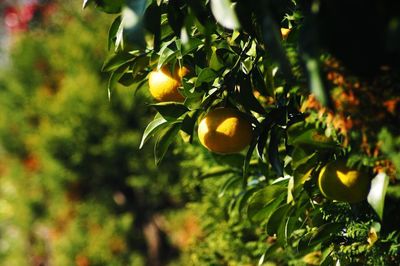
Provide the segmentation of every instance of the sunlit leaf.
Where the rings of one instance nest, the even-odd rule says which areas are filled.
[[[115,43],[115,39],[117,38],[117,34],[121,24],[121,16],[117,16],[119,17],[116,17],[110,27],[108,34],[108,50],[110,50],[113,43]]]
[[[218,23],[222,25],[224,27],[230,29],[236,29],[240,27],[239,21],[236,14],[234,7],[230,0],[211,0],[211,9],[214,16]]]
[[[84,9],[88,6],[91,1],[92,3],[92,0],[83,0],[83,3],[82,8]]]
[[[139,149],[141,149],[148,139],[158,132],[161,129],[167,125],[167,120],[161,117],[157,118],[156,118],[148,124],[143,134],[140,144]]]
[[[115,70],[116,69],[124,65],[126,65],[133,61],[136,58],[132,54],[124,52],[120,52],[120,53],[113,54],[108,58],[107,58],[102,67],[102,71],[106,72]]]
[[[382,220],[383,215],[384,205],[387,188],[389,184],[389,177],[386,173],[382,172],[381,172],[372,179],[370,191],[367,198],[368,202],[376,212]]]
[[[180,117],[184,114],[188,112],[189,110],[186,106],[180,103],[170,102],[164,102],[160,103],[150,105],[153,106],[165,119],[170,120],[174,120]]]

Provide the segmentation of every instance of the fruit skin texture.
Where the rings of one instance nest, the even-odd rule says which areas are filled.
[[[237,110],[230,108],[218,108],[209,112],[201,121],[198,128],[198,136],[201,143],[204,146],[209,150],[216,153],[227,154],[240,152],[242,150],[251,142],[252,136],[252,129],[251,125]]]
[[[368,195],[370,187],[370,178],[366,172],[354,169],[348,167],[345,160],[339,160],[329,163],[323,167],[319,175],[318,182],[319,188],[323,195],[328,198],[334,200],[352,203],[360,202],[366,199]]]
[[[178,89],[181,85],[181,78],[188,73],[187,68],[179,68],[174,75],[171,74],[167,67],[160,68],[162,69],[152,71],[149,75],[149,89],[151,94],[156,101],[161,102],[173,101],[177,102],[181,102],[185,99],[183,95],[180,94]]]

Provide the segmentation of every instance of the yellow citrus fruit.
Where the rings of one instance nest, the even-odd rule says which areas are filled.
[[[171,74],[167,67],[160,68],[162,69],[152,71],[149,75],[149,89],[151,94],[156,101],[163,102],[171,101],[180,102],[184,101],[184,96],[180,93],[178,89],[181,85],[181,78],[188,73],[188,69],[184,67],[180,68],[175,71],[174,75]]]
[[[283,39],[285,40],[288,36],[291,31],[290,29],[286,28],[281,28],[281,32],[282,38]]]
[[[322,168],[319,174],[318,182],[319,188],[323,195],[329,199],[352,203],[359,202],[367,198],[370,187],[370,178],[366,172],[348,167],[345,160],[338,160],[327,164],[327,165]]]
[[[237,110],[230,108],[218,108],[209,112],[201,121],[198,128],[198,134],[201,144],[209,150],[213,152],[224,154],[236,153],[241,151],[251,142],[252,136],[252,129],[251,125]]]

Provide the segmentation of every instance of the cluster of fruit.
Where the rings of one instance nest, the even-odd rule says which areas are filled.
[[[221,107],[212,110],[205,115],[199,123],[198,130],[198,135],[200,142],[204,147],[213,152],[223,154],[228,154],[237,153],[243,150],[250,144],[253,135],[251,123],[238,110],[227,107]],[[320,170],[318,180],[318,185],[322,194],[329,199],[353,203],[362,201],[367,198],[370,188],[370,176],[364,171],[348,167],[345,159],[339,159],[328,164]],[[179,68],[172,74],[165,65],[163,68],[152,71],[149,75],[149,90],[154,99],[159,102],[166,102],[170,101],[181,102],[185,100],[179,90],[182,78],[190,72],[186,67]]]
[[[209,112],[201,121],[198,128],[198,134],[201,144],[209,150],[213,152],[224,154],[228,154],[240,152],[251,142],[252,136],[252,126],[241,114],[238,110],[232,108],[225,107],[221,108],[217,108]],[[174,101],[181,102],[185,99],[179,92],[182,77],[188,74],[189,70],[184,67],[177,69],[172,75],[166,66],[160,69],[152,71],[149,75],[149,86],[150,92],[154,99],[160,102]]]

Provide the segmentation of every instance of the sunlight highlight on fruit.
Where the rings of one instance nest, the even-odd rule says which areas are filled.
[[[245,148],[250,142],[252,138],[252,129],[251,125],[237,110],[230,108],[219,108],[211,111],[203,118],[199,125],[198,134],[201,144],[211,151],[224,154],[235,153],[239,152]]]

